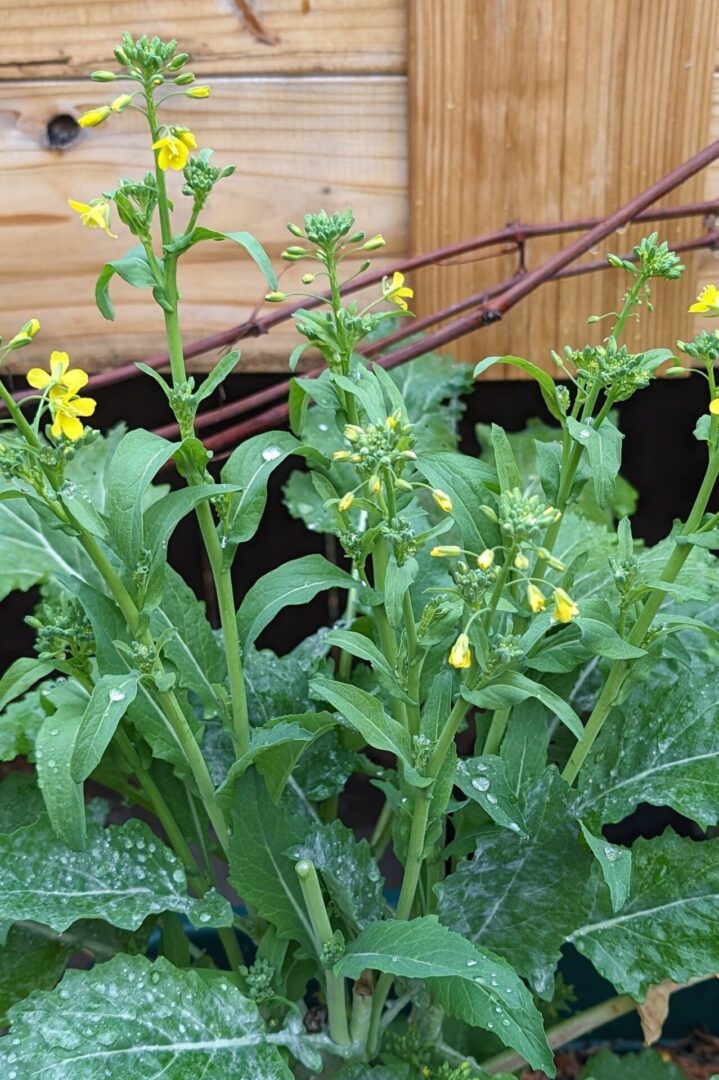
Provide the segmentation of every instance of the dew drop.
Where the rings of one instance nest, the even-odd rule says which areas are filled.
[[[492,794],[488,794],[487,796],[487,800],[490,804],[494,804],[493,805],[497,803],[497,797]]]
[[[621,853],[617,848],[607,846],[604,850],[605,857],[611,862],[616,861],[620,857]]]
[[[467,967],[472,967],[477,966],[478,961],[474,959],[471,959],[467,961]]]
[[[590,438],[592,433],[590,429],[586,428],[582,428],[579,432],[579,438],[586,440]]]
[[[185,881],[185,874],[183,870],[178,868],[172,872],[172,880],[179,884],[183,884]]]
[[[479,777],[472,780],[472,787],[479,791],[484,792],[488,791],[490,785],[490,781],[485,777]]]
[[[124,701],[126,696],[124,692],[118,689],[111,689],[109,695],[110,700],[114,702],[119,702]]]
[[[264,461],[269,462],[277,459],[281,454],[281,449],[276,446],[269,446],[262,451],[262,457]]]
[[[154,970],[150,972],[150,980],[152,984],[157,985],[160,981],[161,977],[158,971]]]
[[[205,924],[209,923],[211,920],[211,915],[207,912],[202,912],[199,916],[200,923]]]

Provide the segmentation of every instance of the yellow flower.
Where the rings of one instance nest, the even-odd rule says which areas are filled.
[[[440,509],[447,513],[451,512],[453,508],[452,502],[449,496],[440,489],[434,489],[432,492],[432,497]]]
[[[477,564],[480,569],[484,571],[488,570],[493,565],[495,556],[493,551],[490,549],[485,549],[477,558]]]
[[[345,512],[349,510],[352,505],[354,501],[354,494],[351,492],[347,492],[342,498],[339,503],[339,511]]]
[[[51,427],[51,433],[54,438],[58,438],[64,435],[67,439],[74,441],[80,438],[84,431],[84,427],[79,418],[92,416],[96,407],[95,399],[79,397],[71,391],[67,391],[58,386],[49,391],[50,406],[53,416],[53,423]],[[77,371],[75,375],[85,375],[85,373]]]
[[[111,113],[111,108],[108,106],[103,106],[88,111],[80,116],[78,120],[78,125],[82,128],[99,126]]]
[[[719,290],[715,284],[708,284],[700,293],[695,303],[688,309],[690,313],[699,313],[712,315],[719,314]]]
[[[349,461],[352,455],[349,450],[338,450],[333,453],[333,460],[337,462],[344,462]]]
[[[18,349],[30,343],[40,330],[40,324],[38,320],[34,318],[26,322],[22,328],[13,337],[7,344],[7,348],[12,349]]]
[[[432,549],[430,553],[432,557],[457,557],[462,554],[462,550],[459,546],[453,545],[449,545],[445,546],[437,546]]]
[[[567,623],[571,622],[579,613],[579,608],[564,589],[558,588],[554,590],[554,608],[552,616],[552,621],[556,622]]]
[[[546,606],[546,599],[543,593],[536,585],[529,583],[527,587],[527,598],[530,608],[533,613],[537,613],[543,611]]]
[[[719,397],[716,397],[711,400],[709,407],[709,412],[715,416],[719,416]]]
[[[450,652],[448,659],[449,664],[457,669],[465,669],[471,666],[472,659],[471,650],[469,644],[469,639],[466,633],[461,633],[456,640]]]
[[[186,96],[190,98],[199,99],[209,98],[211,91],[210,86],[197,86],[186,91]]]
[[[173,129],[173,132],[168,134],[154,143],[152,148],[158,151],[158,164],[161,170],[165,171],[169,169],[179,171],[183,169],[187,162],[190,150],[197,148],[197,142],[191,131],[184,129]]]
[[[72,199],[68,199],[68,205],[81,216],[82,225],[89,228],[101,228],[110,238],[118,238],[109,228],[110,216],[110,203],[106,198],[93,200],[89,205]]]
[[[404,311],[408,311],[408,306],[405,298],[412,298],[414,295],[413,290],[404,286],[404,276],[400,271],[395,271],[392,278],[391,283],[388,278],[383,279],[382,287],[383,297],[386,301],[391,301]]]
[[[372,495],[378,495],[381,490],[381,482],[380,478],[376,473],[369,478],[368,485],[369,490]]]
[[[517,570],[524,571],[529,568],[529,560],[523,553],[518,553],[514,560],[514,565]]]
[[[80,369],[68,370],[70,362],[67,352],[52,351],[49,362],[49,372],[39,368],[33,368],[28,371],[26,378],[30,386],[42,391],[50,387],[56,387],[75,395],[88,381],[88,375]]]
[[[362,245],[362,250],[371,251],[379,249],[385,246],[385,242],[384,238],[381,234],[377,234]]]
[[[128,94],[123,94],[114,99],[110,106],[111,112],[124,112],[132,102],[132,95]]]

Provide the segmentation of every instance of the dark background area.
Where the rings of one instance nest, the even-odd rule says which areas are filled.
[[[706,410],[706,385],[703,378],[696,376],[683,380],[658,380],[618,407],[620,427],[625,434],[622,473],[641,493],[633,524],[634,534],[652,544],[670,532],[673,520],[687,515],[703,475],[707,450],[692,435],[697,418]],[[297,462],[291,459],[273,473],[267,507],[257,537],[240,548],[235,569],[237,597],[241,597],[256,579],[286,561],[314,551],[325,551],[325,538],[307,531],[302,523],[290,517],[281,499],[281,488]],[[466,400],[467,408],[462,425],[462,450],[476,453],[475,423],[496,421],[510,431],[521,429],[532,416],[549,419],[537,387],[532,381],[481,382]],[[103,430],[131,417],[133,426],[155,427],[168,421],[167,404],[159,388],[150,379],[140,378],[97,392],[96,426]],[[258,642],[282,654],[334,616],[328,608],[332,595],[322,594],[310,604],[282,611]],[[32,652],[32,634],[22,620],[35,603],[35,593],[13,594],[0,604],[0,672],[18,656]],[[190,517],[177,529],[170,548],[171,561],[200,596],[205,595],[206,568],[194,520]],[[224,384],[230,401],[283,380],[283,376],[237,376],[231,378]]]

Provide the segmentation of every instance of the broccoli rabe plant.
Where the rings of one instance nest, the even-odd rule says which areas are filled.
[[[646,387],[664,364],[686,370],[667,348],[632,354],[621,339],[627,320],[650,306],[651,284],[683,273],[677,256],[653,234],[636,247],[632,262],[609,258],[629,284],[603,343],[555,354],[560,381],[522,357],[490,357],[475,372],[511,363],[536,380],[553,424],[510,436],[498,426],[480,430],[481,454],[459,453],[457,427],[472,375],[445,357],[431,355],[389,372],[356,351],[389,317],[408,317],[412,291],[398,272],[363,306],[342,296],[347,278],[385,241],[357,230],[351,211],[307,214],[282,258],[303,263],[302,286],[318,289],[294,317],[303,339],[290,366],[309,348],[326,360],[323,374],[291,383],[291,430],[258,435],[237,447],[217,474],[194,425],[198,408],[237,366],[231,352],[199,383],[185,373],[177,266],[197,242],[234,242],[257,263],[274,303],[286,299],[263,248],[246,232],[221,233],[197,224],[215,185],[230,175],[168,111],[173,96],[206,99],[174,43],[126,36],[115,52],[121,71],[93,73],[98,84],[125,81],[128,91],[80,118],[91,129],[133,109],[145,118],[154,169],[72,208],[109,244],[115,216],[138,242],[101,271],[96,294],[101,314],[112,319],[111,279],[151,290],[166,324],[171,377],[143,368],[162,387],[180,433],[174,442],[141,429],[94,431],[86,376],[59,350],[26,375],[33,393],[19,402],[0,386],[6,412],[0,435],[1,594],[38,585],[35,656],[20,659],[0,678],[0,759],[30,762],[0,783],[0,1051],[8,1080],[156,1077],[371,1080],[462,1080],[507,1074],[524,1063],[554,1076],[552,1048],[641,1003],[667,978],[680,985],[713,975],[719,967],[719,839],[691,841],[671,831],[625,848],[603,834],[642,803],[670,806],[705,830],[719,821],[716,667],[719,516],[707,510],[719,469],[719,400],[714,375],[719,339],[712,331],[679,346],[708,385],[707,408],[694,433],[707,447],[707,471],[687,520],[653,549],[632,537],[615,406]],[[259,529],[271,473],[291,456],[300,464],[284,488],[288,510],[342,553],[293,558],[235,597],[232,564]],[[330,590],[344,597],[344,616],[282,656],[257,645],[278,612]],[[219,627],[166,558],[171,534],[186,515],[195,515],[214,583]],[[602,1006],[558,1020],[576,1000],[559,969],[563,948],[581,952],[618,991]],[[375,787],[383,800],[369,839],[358,840],[342,820],[344,790]],[[34,341],[40,326],[34,317],[0,349],[2,359]],[[709,286],[692,309],[716,313],[716,288]],[[157,476],[171,462],[181,484],[171,491]]]

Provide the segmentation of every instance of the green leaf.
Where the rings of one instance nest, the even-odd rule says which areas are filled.
[[[439,917],[446,925],[480,945],[489,946],[507,960],[544,997],[551,997],[553,974],[566,938],[580,925],[585,914],[587,885],[594,859],[580,835],[574,812],[575,794],[554,769],[550,767],[527,794],[524,814],[529,840],[495,827],[480,834],[473,860],[463,863],[437,888]]]
[[[358,583],[350,574],[331,563],[321,555],[311,554],[288,562],[258,579],[246,594],[238,612],[238,628],[241,642],[245,649],[254,642],[262,631],[284,607],[306,604],[321,592],[333,588],[352,589],[358,587]],[[371,590],[359,590],[367,594]]]
[[[370,664],[381,685],[391,694],[410,704],[411,700],[400,683],[397,676],[386,658],[373,641],[364,634],[353,631],[339,630],[332,630],[327,634],[325,639],[329,645],[337,646],[351,655],[364,660]]]
[[[479,552],[499,542],[498,528],[483,513],[480,506],[493,503],[494,499],[490,489],[497,490],[497,474],[480,460],[459,454],[446,452],[436,452],[421,455],[415,464],[417,469],[433,487],[441,489],[450,495],[453,504],[452,517],[461,535],[464,547]]]
[[[143,537],[156,562],[165,560],[169,541],[177,525],[192,511],[203,502],[224,496],[230,496],[241,490],[237,485],[208,483],[182,488],[172,491],[152,504],[144,514],[143,527]]]
[[[707,930],[719,921],[719,840],[697,842],[683,838],[668,830],[653,840],[638,839],[632,847],[632,884],[629,899],[619,913],[613,912],[607,888],[594,889],[595,903],[569,939],[620,992],[642,1001],[650,986],[668,979],[681,983],[719,971],[719,937]]]
[[[95,583],[99,580],[87,556],[76,538],[58,529],[51,528],[25,500],[15,500],[11,502],[0,502],[0,532],[3,542],[3,556],[0,565],[0,601],[14,590],[26,591],[33,586],[62,574]]]
[[[386,1066],[381,1065],[373,1067],[366,1064],[350,1063],[343,1066],[335,1076],[335,1080],[413,1080],[410,1066],[406,1064],[394,1064]],[[473,1076],[472,1080],[477,1080]]]
[[[75,744],[82,720],[87,698],[76,692],[73,703],[63,705],[45,719],[37,735],[35,747],[38,783],[42,792],[50,822],[55,833],[64,843],[78,851],[82,851],[86,845],[86,825],[83,786],[73,780],[71,773],[71,762]]]
[[[8,835],[36,821],[45,811],[44,800],[33,775],[15,771],[9,773],[0,783],[0,835]]]
[[[21,699],[10,704],[0,715],[0,761],[11,761],[20,756],[26,756],[34,761],[34,749],[37,733],[47,715],[42,705],[43,698],[41,689],[36,689]]]
[[[273,803],[261,777],[251,770],[237,781],[234,794],[233,822],[229,855],[229,881],[239,894],[259,916],[274,925],[281,940],[291,939],[300,943],[305,955],[315,955],[315,940],[292,859],[285,854],[293,846],[303,843],[308,835],[316,826],[286,796],[278,806]]]
[[[198,404],[212,395],[239,364],[241,357],[240,350],[232,350],[224,355],[215,365],[206,378],[195,392],[195,400]]]
[[[571,437],[578,445],[586,447],[593,485],[598,505],[603,508],[611,502],[617,477],[620,470],[623,435],[609,420],[605,420],[597,429],[585,423],[581,423],[572,417],[566,417],[567,429]]]
[[[664,1061],[658,1052],[647,1049],[638,1054],[618,1055],[607,1049],[602,1049],[590,1058],[580,1076],[580,1080],[685,1080],[685,1074],[675,1063]]]
[[[387,714],[380,700],[358,687],[323,678],[315,678],[311,685],[314,693],[337,709],[374,749],[387,751],[395,755],[402,763],[408,782],[419,787],[428,787],[432,780],[419,776],[412,763],[412,749],[409,736],[403,726]]]
[[[554,381],[548,373],[531,362],[523,358],[511,355],[489,356],[475,366],[474,373],[475,379],[491,367],[498,364],[502,364],[515,367],[534,378],[537,382],[548,410],[557,420],[562,421],[563,415],[558,405],[556,393],[556,387]]]
[[[30,657],[21,657],[8,668],[0,680],[0,712],[4,710],[9,703],[22,696],[36,683],[53,671],[55,665]]]
[[[713,528],[713,529],[691,533],[682,533],[679,539],[679,543],[687,543],[708,550],[715,550],[719,549],[719,528]]]
[[[602,824],[619,821],[634,811],[641,802],[670,807],[706,828],[719,822],[719,731],[716,724],[719,707],[719,689],[714,678],[707,678],[675,665],[672,671],[648,688],[645,683],[639,684],[621,705],[612,710],[580,774],[579,787],[581,795],[580,814],[595,830]]]
[[[505,763],[501,758],[494,755],[483,756],[461,759],[458,763],[454,782],[467,797],[481,806],[490,818],[499,825],[519,834],[526,836],[526,826],[517,799],[508,782]]]
[[[548,708],[570,731],[578,739],[582,739],[584,730],[580,718],[565,700],[542,684],[536,682],[517,672],[505,671],[496,677],[486,686],[473,692],[463,687],[462,696],[479,708],[492,709],[502,708],[507,705],[519,703],[529,698],[535,698]]]
[[[222,469],[221,475],[224,483],[235,485],[239,493],[227,500],[229,509],[223,516],[220,532],[226,563],[231,563],[238,545],[252,538],[257,531],[267,501],[267,487],[270,475],[290,454],[302,452],[301,444],[288,432],[264,432],[243,442],[235,449]]]
[[[133,819],[122,825],[103,828],[89,823],[85,851],[71,851],[54,836],[48,819],[43,816],[33,824],[10,835],[0,837],[0,921],[35,920],[61,933],[79,919],[102,919],[122,929],[136,930],[148,916],[165,911],[173,911],[185,915],[197,926],[230,926],[234,915],[229,903],[213,890],[200,900],[188,897],[185,871],[176,856],[155,836],[144,822]]]
[[[0,948],[0,1026],[7,1026],[6,1014],[11,1006],[25,998],[35,990],[49,990],[59,981],[74,950],[54,937],[43,937],[33,932],[32,927],[17,923],[11,927],[4,947]]]
[[[161,958],[152,963],[143,957],[121,955],[88,971],[68,971],[57,990],[34,995],[11,1009],[11,1037],[0,1042],[0,1064],[8,1077],[12,1074],[14,1062],[23,1062],[22,1080],[128,1080],[129,1075],[144,1080],[185,1080],[196,1077],[206,1080],[227,1080],[231,1077],[271,1080],[291,1080],[292,1074],[276,1047],[290,1040],[284,1033],[269,1034],[255,1004],[243,996],[225,975],[177,968]]]
[[[528,699],[513,708],[507,729],[501,745],[500,754],[505,763],[507,780],[516,796],[525,789],[533,786],[545,769],[549,744],[549,734],[546,709],[537,699]]]
[[[395,920],[371,924],[347,948],[345,955],[334,968],[336,974],[356,979],[366,969],[373,969],[410,979],[425,979],[433,995],[447,1012],[474,1026],[493,1030],[501,1041],[519,1052],[533,1068],[542,1069],[552,1077],[555,1073],[552,1054],[546,1043],[541,1018],[526,988],[509,965],[492,953],[476,947],[464,938],[441,925],[434,915],[407,921]]]
[[[603,837],[594,836],[580,820],[580,827],[589,846],[596,858],[605,882],[609,889],[613,911],[617,912],[623,907],[629,895],[631,884],[632,853],[630,849],[608,843]]]
[[[492,423],[490,436],[493,448],[495,465],[501,490],[506,491],[522,488],[521,476],[507,435],[503,428]]]
[[[70,774],[75,783],[81,783],[88,778],[100,762],[121,720],[136,697],[139,677],[134,672],[124,676],[106,675],[100,678],[93,689],[90,699],[80,720],[75,737],[70,760]]]
[[[152,288],[159,303],[163,296],[160,286],[148,262],[144,249],[141,244],[135,246],[118,259],[105,264],[97,280],[95,288],[95,298],[97,307],[104,318],[110,321],[114,320],[115,312],[109,296],[109,283],[116,274],[129,284],[137,288]]]
[[[173,443],[142,429],[136,429],[124,436],[117,448],[108,468],[107,508],[108,528],[117,551],[129,567],[134,570],[140,560],[144,544],[143,515],[143,505],[148,488],[159,469],[166,464],[178,449],[180,444]]]
[[[419,565],[416,559],[408,556],[400,567],[392,554],[387,567],[384,588],[384,602],[388,619],[392,627],[399,628],[403,623],[403,601],[419,572]]]
[[[289,849],[287,853],[294,860],[307,859],[311,861],[322,877],[334,904],[352,930],[360,930],[384,916],[386,907],[383,897],[384,880],[367,841],[363,839],[357,842],[351,831],[337,819],[329,824],[318,826],[309,832],[304,842]]]
[[[226,239],[242,247],[253,260],[263,275],[271,290],[278,289],[278,281],[270,259],[260,242],[251,234],[245,231],[235,232],[223,232],[202,227],[195,227],[189,236],[184,234],[176,238],[174,242],[165,246],[165,250],[169,253],[180,254],[196,244],[207,240],[214,241],[221,241]]]

